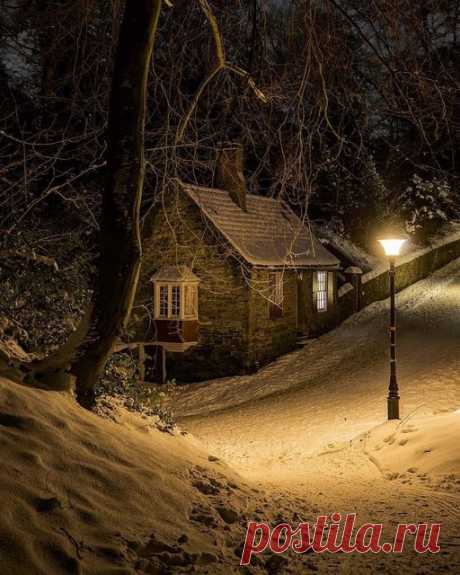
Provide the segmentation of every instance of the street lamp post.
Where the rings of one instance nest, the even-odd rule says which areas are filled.
[[[389,328],[390,332],[390,373],[389,392],[387,401],[388,403],[388,419],[391,420],[400,418],[399,409],[399,399],[400,401],[399,391],[396,374],[396,321],[395,298],[395,257],[389,257],[389,271],[390,293],[390,324]]]
[[[402,239],[385,239],[379,240],[389,260],[390,305],[390,324],[389,328],[390,340],[390,378],[387,402],[388,414],[388,420],[400,419],[399,406],[400,399],[396,373],[396,318],[395,295],[395,259],[399,254],[402,246],[406,240]]]

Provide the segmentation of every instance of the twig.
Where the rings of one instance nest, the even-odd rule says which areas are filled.
[[[422,407],[426,406],[426,404],[422,404],[418,406],[412,411],[403,419],[402,419],[398,425],[397,424],[396,430],[410,418],[416,411]]]
[[[34,252],[28,253],[18,250],[10,249],[0,251],[0,260],[4,259],[21,258],[38,263],[40,263],[52,267],[54,267],[57,272],[59,268],[58,264],[55,259],[49,257],[36,254]]]
[[[82,559],[81,548],[82,546],[76,540],[64,527],[60,527],[60,531],[62,531],[74,546],[77,557],[80,561]]]

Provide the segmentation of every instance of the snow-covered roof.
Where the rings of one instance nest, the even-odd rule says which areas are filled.
[[[172,282],[200,282],[199,278],[191,270],[191,269],[184,265],[168,265],[164,266],[159,270],[151,277],[151,281]]]
[[[274,267],[278,266],[298,268],[319,267],[338,268],[340,261],[320,243],[313,233],[294,213],[283,201],[247,194],[246,199],[247,211],[242,210],[231,198],[228,192],[223,190],[192,185],[181,183],[182,187],[203,213],[247,262],[255,266]]]

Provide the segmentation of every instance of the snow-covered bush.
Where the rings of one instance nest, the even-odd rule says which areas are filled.
[[[93,260],[95,254],[91,250],[90,241],[81,230],[76,230],[65,214],[61,214],[61,220],[55,224],[35,214],[35,218],[23,222],[11,233],[0,236],[0,321],[8,323],[10,336],[28,353],[37,353],[44,356],[63,345],[77,327],[92,296],[92,278],[94,274]]]
[[[405,219],[406,231],[421,240],[427,239],[431,235],[444,223],[448,222],[455,215],[455,205],[453,197],[452,189],[448,181],[436,178],[432,180],[425,180],[415,173],[411,182],[400,196],[398,200],[402,215]]]

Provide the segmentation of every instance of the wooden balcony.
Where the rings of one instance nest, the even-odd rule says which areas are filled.
[[[176,352],[185,351],[198,343],[199,333],[199,325],[197,320],[189,320],[157,319],[155,322],[155,335],[154,340],[167,350]]]

